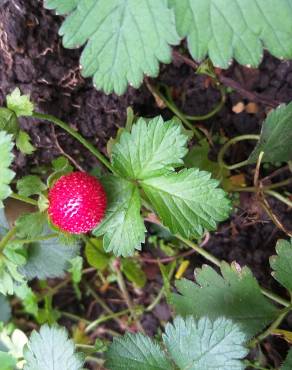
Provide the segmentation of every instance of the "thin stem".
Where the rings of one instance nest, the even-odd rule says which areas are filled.
[[[262,188],[263,191],[266,192],[269,190],[275,189],[277,188],[286,186],[292,183],[292,178],[290,178],[285,180],[269,185],[263,185]],[[250,187],[236,187],[231,189],[232,192],[255,192],[257,191],[256,187],[252,186]],[[263,180],[262,181],[263,183]]]
[[[13,193],[9,195],[9,197],[23,202],[34,206],[38,206],[38,201],[35,200],[28,197],[23,196],[15,193]]]
[[[69,312],[61,311],[60,310],[61,315],[75,321],[80,322],[78,321],[83,322],[87,324],[90,324],[90,321]]]
[[[106,316],[102,316],[100,317],[96,320],[92,322],[88,322],[88,326],[85,329],[85,333],[87,333],[93,330],[100,324],[109,320],[114,319],[127,314],[131,312],[130,309],[126,309]]]
[[[108,306],[98,295],[90,286],[89,284],[85,283],[85,285],[87,289],[97,302],[108,314],[113,315],[114,313]],[[120,324],[119,320],[114,320],[119,324]]]
[[[112,166],[105,156],[100,153],[92,144],[85,139],[77,132],[71,128],[68,124],[57,118],[51,115],[42,113],[34,112],[32,116],[32,117],[51,122],[60,127],[67,132],[76,139],[95,156],[99,161],[103,163],[105,167],[107,167],[110,171],[114,173],[115,172]]]
[[[0,242],[0,252],[2,252],[8,243],[15,235],[17,231],[16,227],[12,227],[14,228],[11,228],[8,232],[2,239]]]
[[[224,144],[222,148],[220,150],[218,156],[218,163],[221,168],[226,168],[230,170],[233,170],[244,166],[248,164],[249,164],[248,160],[245,160],[241,162],[231,165],[226,164],[224,160],[224,156],[229,147],[240,141],[249,140],[259,140],[260,135],[241,135],[233,138]]]
[[[265,190],[265,193],[281,201],[285,204],[289,206],[290,207],[292,207],[292,202],[288,199],[277,192],[271,190],[267,190],[266,192]]]
[[[22,244],[28,244],[37,242],[42,241],[50,240],[50,239],[58,237],[59,234],[55,233],[53,234],[49,234],[45,236],[34,239],[15,239],[15,242],[18,242]]]

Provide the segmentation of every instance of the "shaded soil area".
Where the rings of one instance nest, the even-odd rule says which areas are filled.
[[[160,109],[145,83],[138,91],[131,88],[123,96],[107,95],[94,89],[90,79],[82,79],[79,70],[79,62],[80,50],[64,50],[57,32],[62,19],[43,9],[41,0],[12,0],[0,6],[0,105],[4,104],[6,94],[18,86],[22,92],[30,94],[37,110],[55,115],[68,123],[105,153],[107,140],[116,134],[118,127],[123,126],[126,120],[126,108],[131,105],[136,115],[150,117],[161,114],[166,118],[172,117],[172,113],[166,109]],[[237,135],[259,133],[262,122],[272,105],[292,101],[292,62],[278,60],[266,54],[264,60],[258,70],[246,68],[235,64],[227,71],[222,71],[221,75],[237,82],[247,94],[233,90],[228,94],[226,104],[217,115],[205,122],[199,122],[211,135],[218,134],[230,138]],[[258,207],[252,194],[245,193],[240,196],[237,209],[230,220],[220,226],[219,230],[213,234],[205,247],[218,257],[230,261],[236,260],[240,265],[248,265],[263,285],[281,294],[285,294],[270,276],[269,257],[274,254],[276,240],[286,236],[270,220],[266,214]],[[38,149],[34,155],[26,157],[18,153],[15,163],[15,168],[19,176],[29,173],[30,169],[37,166],[50,164],[52,159],[60,155],[60,147],[87,170],[98,165],[97,160],[68,135],[46,123],[30,120],[22,120],[23,127],[31,135],[33,143]],[[215,87],[211,87],[208,77],[196,75],[190,66],[180,60],[175,60],[173,64],[161,67],[159,81],[170,86],[175,101],[182,111],[190,115],[199,115],[208,113],[217,103],[221,96]],[[86,315],[87,320],[95,318],[100,314],[100,307],[92,305],[90,301],[76,304],[72,296],[72,288],[66,288],[54,302],[62,308],[65,304],[75,308],[71,311]],[[130,291],[136,303],[148,304],[150,295],[155,295],[162,281],[157,266],[144,264],[145,270],[150,277],[147,288],[142,291]],[[147,332],[154,335],[161,322],[169,319],[170,313],[166,304],[161,303],[154,312],[146,314],[142,322]],[[244,142],[237,145],[229,153],[225,160],[231,164],[245,159],[252,149],[253,143]],[[291,211],[281,203],[272,199],[270,203],[276,213],[288,229],[292,230]],[[252,112],[243,111],[237,114],[233,109],[240,101],[245,105],[253,101],[252,97],[254,93],[260,94],[254,99],[257,108]],[[247,167],[233,173],[243,173],[248,184],[252,184],[255,167]],[[116,293],[112,292],[107,298],[113,310],[121,309],[123,305],[116,297]],[[192,256],[192,267],[206,263],[200,257]],[[277,168],[263,168],[262,176],[266,176]],[[211,155],[215,158],[220,146],[216,142]],[[279,175],[272,181],[279,181],[287,177],[287,172]],[[272,104],[261,103],[259,96],[265,96]],[[286,349],[276,343],[276,347],[282,356]],[[192,277],[192,269],[188,270],[187,276]],[[285,324],[287,328],[292,321],[288,319]],[[279,355],[272,353],[273,358]]]

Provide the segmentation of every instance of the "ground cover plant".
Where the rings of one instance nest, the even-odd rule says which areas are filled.
[[[292,74],[292,2],[288,0],[273,1],[127,0],[46,0],[43,5],[38,2],[0,2],[0,44],[4,66],[9,66],[1,75],[3,87],[7,84],[0,113],[0,366],[2,370],[84,369],[190,369],[194,370],[271,369],[292,370],[291,330],[290,325],[292,281],[291,171],[292,150],[292,88],[283,89]],[[53,18],[51,10],[64,17],[59,31],[65,48],[83,47],[80,70],[83,77],[92,77],[94,82],[84,81],[77,69],[69,71],[57,84],[53,96],[65,96],[64,110],[73,103],[82,118],[79,95],[85,94],[90,113],[84,116],[81,130],[70,115],[51,114],[63,104],[43,106],[47,94],[34,95],[34,85],[26,86],[26,79],[32,69],[25,66],[33,59],[38,66],[50,59],[51,44],[40,52],[29,51],[21,63],[14,54],[23,52],[18,42],[13,52],[5,22],[13,10],[22,15],[24,28],[11,27],[17,35],[41,23]],[[285,96],[256,92],[232,79],[242,70],[252,81],[263,58],[264,49],[279,60],[266,56],[288,71],[287,78],[277,76]],[[127,94],[134,94],[142,84],[152,105],[144,113],[141,105],[124,102],[123,116],[108,131],[106,126],[87,135],[98,116],[93,93],[100,99],[113,99],[114,104],[102,112],[104,120],[118,107],[122,98],[112,94],[107,98],[104,93],[124,94],[131,84]],[[261,229],[250,229],[238,259],[235,251],[236,240],[250,227],[270,227],[260,247],[251,249]],[[196,89],[196,82],[212,93],[212,101],[202,107],[195,99],[187,104],[189,92]],[[225,109],[242,118],[243,131],[235,134]],[[159,77],[159,63],[169,63],[174,60],[174,79],[179,79],[177,86],[167,76],[167,67],[161,67],[164,78]],[[256,268],[241,256],[266,251]],[[182,85],[178,75],[186,68],[194,85]],[[55,84],[44,76],[37,76],[36,83],[49,89]],[[57,152],[41,156],[51,141]],[[39,18],[26,18],[29,10],[37,11]],[[8,75],[17,71],[14,83],[8,84]],[[56,37],[57,53],[66,53]],[[68,62],[72,57],[78,64],[79,54],[68,53]],[[36,36],[28,31],[27,40],[34,40]],[[234,75],[228,74],[233,59]],[[62,60],[64,71],[70,66]]]

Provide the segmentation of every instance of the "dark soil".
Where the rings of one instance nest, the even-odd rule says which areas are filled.
[[[118,127],[123,126],[126,119],[126,107],[131,106],[137,115],[149,117],[161,114],[167,118],[173,115],[166,109],[160,110],[145,84],[138,90],[130,88],[124,96],[107,95],[94,89],[90,79],[83,79],[79,72],[79,62],[80,50],[64,50],[57,32],[62,19],[43,9],[41,0],[10,0],[0,7],[0,105],[4,104],[6,94],[18,86],[25,93],[29,93],[36,106],[36,110],[55,115],[67,122],[105,153],[107,140],[116,134]],[[234,91],[228,95],[227,101],[221,112],[208,121],[198,123],[212,133],[219,133],[229,138],[237,135],[259,133],[263,119],[273,104],[262,104],[258,96],[263,96],[276,104],[292,101],[292,62],[282,61],[266,55],[259,69],[249,69],[235,64],[227,71],[221,74],[240,84],[246,92],[259,94],[254,99],[248,99],[246,94]],[[218,231],[212,235],[206,247],[219,258],[231,261],[235,260],[242,265],[248,265],[263,285],[281,294],[285,294],[270,276],[269,257],[274,253],[276,240],[285,236],[269,219],[267,215],[258,207],[252,195],[246,193],[241,196],[238,208],[231,219],[220,227]],[[60,149],[56,143],[56,137],[63,150],[75,159],[79,164],[88,169],[99,164],[86,150],[70,137],[58,129],[54,132],[50,124],[29,120],[22,120],[23,127],[31,135],[33,143],[39,150],[33,155],[28,157],[18,154],[15,164],[19,176],[26,174],[34,167],[49,164],[53,158],[60,155]],[[208,113],[221,97],[218,91],[208,84],[208,77],[196,75],[188,65],[176,60],[172,65],[162,66],[159,80],[171,87],[175,99],[179,107],[188,114],[197,115]],[[81,306],[71,299],[72,289],[68,287],[56,301],[57,306],[65,303],[75,308],[71,312],[86,313],[88,319],[96,318],[100,312],[98,306],[91,307],[90,299]],[[159,322],[167,320],[170,314],[166,305],[162,303],[153,313],[144,316],[143,325],[150,334],[156,333]],[[254,145],[243,142],[231,150],[227,162],[234,163],[245,159]],[[149,287],[142,292],[132,292],[137,302],[144,303],[148,301],[150,294],[155,294],[161,282],[158,277],[148,283]],[[277,201],[270,200],[273,208],[288,229],[292,230],[291,211]],[[253,114],[244,112],[237,114],[231,109],[239,102],[246,104],[252,101],[256,101],[258,111]],[[253,166],[234,173],[244,172],[247,181],[252,185]],[[193,257],[193,266],[198,266],[206,262],[198,257]],[[148,265],[144,269],[153,270],[152,275],[159,276],[159,272]],[[262,177],[273,171],[271,167],[263,170]],[[216,143],[213,155],[215,156],[219,147]],[[118,306],[112,302],[111,306],[115,311]],[[283,356],[285,348],[278,349]],[[278,176],[275,181],[283,179]]]

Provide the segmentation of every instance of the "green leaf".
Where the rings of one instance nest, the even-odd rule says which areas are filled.
[[[197,322],[191,317],[184,319],[177,317],[172,324],[167,324],[163,339],[168,350],[177,365],[179,369],[198,370],[209,370],[213,369],[220,370],[242,370],[246,368],[241,360],[247,355],[248,351],[244,346],[246,340],[246,336],[236,324],[231,321],[224,318],[219,318],[213,322],[206,318],[202,318]]]
[[[0,236],[2,236],[7,233],[9,229],[9,225],[8,221],[6,217],[5,210],[4,208],[0,208]]]
[[[226,193],[221,189],[216,188],[219,182],[210,178],[211,174],[204,171],[200,171],[195,169],[190,169],[145,180],[140,183],[146,195],[156,210],[164,225],[168,227],[173,234],[177,233],[187,238],[197,237],[198,238],[202,236],[205,230],[215,230],[217,226],[217,222],[225,220],[228,216],[231,209],[229,200],[226,197]]]
[[[0,131],[0,158],[1,156],[0,165],[0,209],[4,206],[2,201],[8,197],[11,193],[11,189],[10,189],[9,185],[16,174],[11,170],[9,168],[12,163],[14,156],[12,152],[13,146],[12,140],[12,136],[7,134],[3,131]]]
[[[285,105],[281,105],[276,109],[270,112],[263,123],[260,138],[255,148],[248,159],[249,164],[257,162],[258,157],[263,150],[264,154],[261,162],[286,162],[292,159],[292,132],[291,128],[292,114],[292,103]]]
[[[37,175],[28,175],[17,181],[17,188],[18,192],[20,195],[28,197],[35,194],[41,194],[45,189],[46,191],[46,186]]]
[[[23,305],[26,312],[35,316],[35,318],[38,314],[38,298],[34,292],[32,290],[27,284],[28,283],[22,283],[24,284],[16,285],[14,289],[14,293],[17,297],[21,299]]]
[[[7,257],[3,256],[0,260],[0,293],[4,295],[12,295],[14,292],[15,285],[24,282],[24,277],[19,273],[18,269],[18,265],[8,259]]]
[[[9,302],[5,296],[1,294],[0,295],[0,322],[4,322],[4,323],[8,322],[11,316],[11,308]]]
[[[16,365],[16,361],[9,353],[0,351],[0,356],[1,370],[14,370]]]
[[[32,116],[34,107],[28,95],[21,95],[19,88],[17,88],[9,95],[7,95],[7,107],[15,113],[17,117],[24,116]]]
[[[137,287],[142,288],[145,286],[147,279],[145,274],[141,266],[138,261],[132,259],[126,258],[128,259],[122,259],[121,263],[121,267],[122,271],[126,276],[128,280],[134,283]]]
[[[6,108],[1,107],[3,108],[0,108],[0,131],[5,131],[9,134],[16,136],[19,130],[19,125],[18,120],[16,114],[12,111]]]
[[[40,333],[34,331],[31,336],[24,354],[25,363],[24,370],[52,370],[56,369],[69,370],[81,370],[84,362],[79,354],[76,354],[74,342],[68,339],[68,334],[66,330],[56,326],[50,327],[47,325],[41,326]]]
[[[184,165],[182,158],[186,155],[187,151],[186,145],[188,137],[182,133],[182,128],[180,122],[174,119],[165,123],[160,115],[147,123],[142,117],[133,127],[131,133],[124,131],[120,138],[119,143],[115,144],[112,151],[112,162],[115,169],[122,177],[141,180],[160,175],[172,170],[176,167]]]
[[[47,217],[46,213],[36,212],[35,213],[31,213],[25,214],[21,216],[16,220],[15,224],[17,231],[17,236],[20,238],[34,239],[42,235],[44,229],[47,224]]]
[[[59,14],[67,14],[71,12],[78,4],[79,0],[46,0],[45,3],[45,7],[48,9],[55,9],[58,15]]]
[[[70,164],[67,158],[63,157],[58,157],[58,158],[52,161],[52,164],[54,172],[48,177],[47,182],[48,186],[51,187],[55,181],[57,181],[60,177],[73,171],[73,167]]]
[[[292,293],[292,238],[290,241],[282,240],[277,241],[276,249],[277,255],[270,257],[270,263],[271,267],[274,271],[273,270],[272,276],[282,285],[288,290]]]
[[[141,243],[143,243],[145,239],[145,226],[142,218],[140,214],[141,202],[138,188],[133,184],[120,178],[113,176],[108,176],[101,180],[107,193],[108,206],[105,218],[92,233],[97,237],[103,235],[103,243],[104,249],[108,252],[112,252],[117,256],[129,256],[134,254],[135,249],[141,250]]]
[[[85,248],[85,254],[89,265],[99,270],[103,270],[108,266],[110,259],[110,255],[105,252],[103,247],[103,243],[101,239],[90,238],[87,242]]]
[[[24,248],[23,244],[12,240],[6,245],[3,253],[8,259],[14,263],[19,266],[25,264],[27,257],[26,249]]]
[[[84,77],[93,76],[94,83],[98,89],[102,89],[107,93],[114,92],[121,95],[125,92],[128,83],[135,87],[139,87],[143,80],[144,74],[154,77],[159,74],[159,62],[171,63],[171,51],[170,44],[175,45],[180,41],[176,31],[173,11],[169,9],[167,0],[149,0],[145,1],[129,0],[85,0],[75,5],[70,1],[68,8],[72,12],[64,22],[59,32],[63,37],[63,45],[67,48],[75,48],[87,43],[81,57],[82,73]],[[60,0],[49,3],[50,8],[54,7],[60,9],[64,1]]]
[[[286,358],[283,364],[280,369],[281,370],[291,370],[292,368],[292,349],[290,349]]]
[[[112,370],[125,370],[123,369],[132,370],[174,370],[173,366],[157,343],[144,335],[139,333],[140,334],[127,334],[120,338],[114,338],[113,342],[110,346],[108,351],[106,354],[106,367]]]
[[[209,266],[205,266],[201,269],[197,269],[195,273],[197,284],[185,279],[179,280],[176,284],[180,295],[173,293],[172,301],[177,313],[184,316],[188,315],[192,315],[197,319],[206,316],[213,320],[221,317],[225,317],[232,320],[240,326],[246,334],[250,337],[258,333],[277,317],[278,311],[263,295],[257,282],[250,270],[246,267],[241,269],[237,264],[229,265],[226,263],[221,263],[221,269],[222,277],[213,269]]]
[[[21,130],[20,130],[16,138],[16,146],[23,154],[30,155],[36,150],[34,146],[30,143],[30,136],[25,132]]]
[[[193,58],[201,62],[208,54],[214,65],[223,68],[228,68],[233,57],[241,64],[257,67],[261,61],[263,56],[263,48],[267,48],[273,55],[279,58],[292,58],[292,46],[291,42],[292,34],[291,20],[292,16],[291,0],[278,0],[276,12],[274,0],[202,0],[169,0],[169,4],[173,6],[176,18],[177,29],[181,37],[187,37],[188,47]]]
[[[19,268],[19,271],[29,280],[36,278],[41,279],[63,277],[66,270],[70,267],[69,261],[78,254],[80,248],[76,245],[68,246],[70,245],[61,244],[57,237],[40,242],[28,244],[28,256],[27,263]]]
[[[72,267],[68,268],[68,272],[70,272],[72,276],[72,281],[76,284],[78,284],[81,280],[82,275],[83,259],[81,256],[77,256],[73,258],[68,262],[72,265],[70,266]]]

